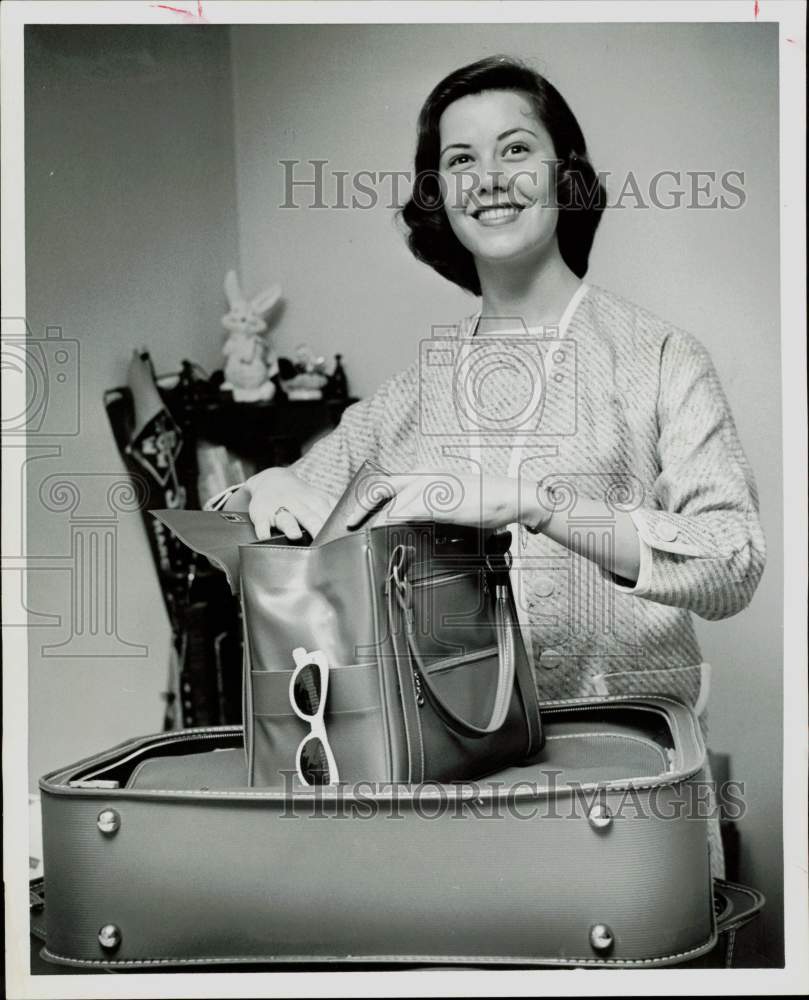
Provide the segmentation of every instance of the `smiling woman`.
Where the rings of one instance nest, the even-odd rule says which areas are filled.
[[[539,74],[507,57],[493,57],[455,71],[437,85],[427,99],[419,117],[413,197],[402,212],[410,231],[408,242],[414,255],[460,286],[480,296],[481,282],[474,250],[465,243],[462,233],[474,234],[474,228],[457,228],[468,212],[481,225],[502,222],[491,216],[495,205],[505,204],[520,212],[528,206],[538,209],[527,228],[546,235],[555,233],[561,259],[577,278],[586,274],[590,249],[606,200],[605,191],[589,161],[585,141],[575,117],[559,92]],[[510,256],[507,241],[500,256]]]
[[[415,185],[402,214],[412,254],[455,284],[481,297],[480,309],[423,345],[420,357],[344,413],[339,426],[288,469],[267,469],[248,481],[227,503],[249,511],[260,538],[274,527],[297,539],[303,526],[314,536],[362,463],[368,459],[389,470],[390,517],[403,521],[418,519],[511,530],[515,596],[541,699],[650,694],[674,696],[694,707],[706,736],[709,669],[702,661],[691,614],[713,621],[731,616],[749,604],[765,564],[765,543],[759,519],[757,487],[711,358],[696,338],[615,294],[583,281],[605,198],[576,119],[559,93],[536,72],[506,57],[493,57],[452,72],[432,90],[419,116]],[[717,820],[713,818],[710,841],[714,874],[724,870]]]

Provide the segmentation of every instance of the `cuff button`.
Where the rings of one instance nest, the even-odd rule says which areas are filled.
[[[679,534],[678,530],[673,524],[662,522],[655,527],[654,532],[659,539],[666,542],[673,542],[677,539]]]
[[[543,669],[555,669],[562,665],[562,659],[557,650],[550,648],[542,650],[540,657],[540,664]]]
[[[554,580],[550,577],[544,575],[537,578],[534,584],[533,589],[535,595],[541,598],[547,598],[553,595],[555,588]]]

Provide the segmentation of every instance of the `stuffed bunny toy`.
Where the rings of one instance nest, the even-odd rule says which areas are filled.
[[[248,302],[242,292],[235,272],[230,270],[226,276],[224,286],[230,310],[222,319],[222,324],[229,335],[222,349],[226,360],[224,369],[225,381],[221,388],[232,390],[234,400],[241,402],[266,401],[272,399],[277,388],[270,378],[277,373],[277,362],[274,355],[269,355],[266,342],[262,335],[267,329],[267,324],[262,317],[271,310],[281,297],[281,287],[275,284],[260,292]]]

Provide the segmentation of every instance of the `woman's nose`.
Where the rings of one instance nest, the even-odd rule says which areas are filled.
[[[480,174],[477,187],[480,193],[489,194],[505,191],[507,187],[507,176],[502,164],[497,156],[493,154],[480,159]]]

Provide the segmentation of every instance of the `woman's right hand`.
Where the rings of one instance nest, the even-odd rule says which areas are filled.
[[[254,475],[235,493],[231,496],[225,506],[225,510],[248,510],[259,541],[269,538],[271,529],[278,529],[292,541],[302,538],[302,527],[314,538],[334,507],[334,500],[325,492],[309,485],[285,467],[273,467]]]

